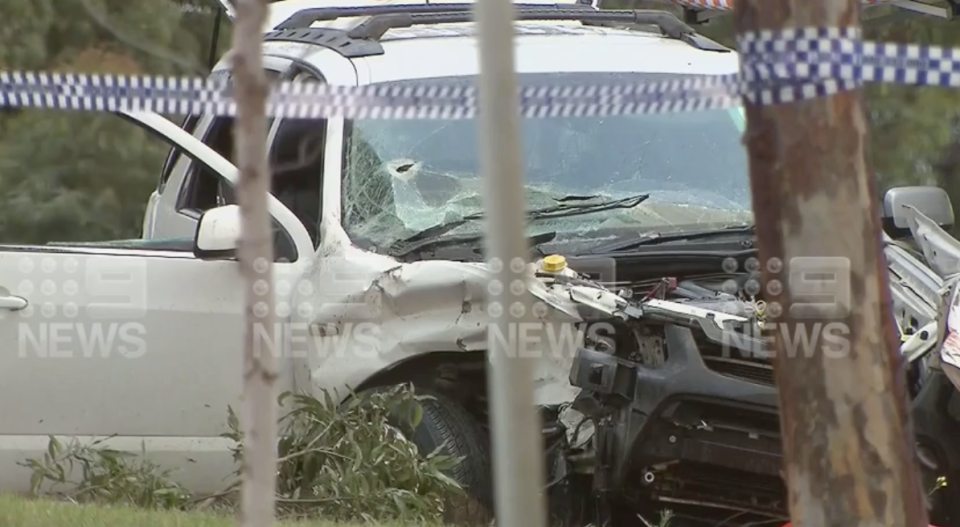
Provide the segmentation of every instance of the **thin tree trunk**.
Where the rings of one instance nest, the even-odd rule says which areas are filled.
[[[509,338],[505,341],[499,337],[515,334],[532,319],[531,295],[514,293],[513,283],[524,283],[524,271],[529,253],[525,233],[526,227],[521,126],[514,57],[514,10],[511,0],[479,0],[474,3],[473,11],[477,26],[477,42],[480,73],[477,81],[481,110],[478,116],[484,208],[488,216],[485,238],[488,259],[491,264],[499,263],[490,283],[509,284],[494,295],[492,286],[488,307],[492,322],[488,328],[488,387],[493,450],[496,523],[501,526],[518,527],[545,527],[543,442],[534,400],[532,355],[525,347],[526,339]],[[494,306],[510,306],[497,314]]]
[[[262,63],[262,35],[267,16],[267,0],[237,0],[233,40],[233,69],[238,110],[235,131],[236,157],[240,175],[237,196],[241,212],[242,237],[238,247],[238,256],[246,287],[242,425],[244,434],[244,458],[240,522],[241,527],[268,527],[274,522],[274,500],[276,484],[276,443],[277,431],[275,385],[276,371],[275,359],[267,340],[275,333],[272,266],[273,252],[270,217],[267,208],[270,179],[266,148],[267,123],[265,108],[269,87]]]
[[[867,153],[868,131],[860,89],[802,102],[767,106],[746,104],[748,125],[745,139],[750,155],[751,185],[768,306],[778,303],[783,313],[777,319],[775,368],[780,395],[785,471],[789,488],[789,504],[794,527],[924,527],[928,525],[907,404],[903,366],[896,341],[884,260],[881,252],[878,204]],[[795,27],[846,27],[859,24],[859,0],[738,0],[734,12],[738,32]],[[783,338],[805,332],[814,344],[809,349],[789,350]],[[816,270],[837,275],[832,286],[826,277],[815,278]],[[815,307],[816,297],[834,297],[825,305]],[[804,283],[812,287],[804,291],[797,286]],[[770,286],[775,279],[783,286]],[[835,332],[828,338],[826,327]]]

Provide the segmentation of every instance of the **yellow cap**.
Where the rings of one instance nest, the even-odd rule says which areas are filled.
[[[555,255],[550,255],[543,258],[543,271],[551,273],[557,273],[563,271],[566,267],[566,260],[562,255],[554,254]]]

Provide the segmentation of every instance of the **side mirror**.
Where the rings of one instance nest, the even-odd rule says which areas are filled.
[[[908,215],[906,214],[904,206],[909,206],[913,207],[945,229],[950,229],[954,223],[954,212],[949,196],[944,189],[932,186],[912,186],[910,187],[895,187],[888,190],[883,197],[882,211],[885,227],[892,228],[898,231],[909,231]]]
[[[202,259],[229,259],[234,258],[240,235],[240,208],[236,205],[226,205],[205,211],[200,217],[194,239],[193,252],[196,257]]]

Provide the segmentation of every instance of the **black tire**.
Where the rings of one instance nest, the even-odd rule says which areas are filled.
[[[447,523],[462,525],[488,525],[493,517],[494,504],[489,434],[463,405],[454,399],[432,390],[415,387],[415,393],[432,397],[421,402],[423,413],[419,426],[410,434],[409,430],[405,431],[423,456],[428,455],[442,445],[444,454],[463,459],[450,471],[449,476],[462,485],[467,492],[467,498],[464,503],[451,503],[445,508],[444,519]],[[388,388],[376,388],[378,392]]]

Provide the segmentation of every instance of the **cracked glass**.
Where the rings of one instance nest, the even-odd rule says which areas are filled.
[[[705,229],[752,222],[747,153],[740,140],[745,126],[742,107],[727,109],[605,117],[523,118],[522,123],[526,200],[529,209],[554,206],[561,198],[575,196],[583,203],[621,198],[647,192],[651,198],[635,208],[611,210],[563,218],[542,219],[530,223],[530,234],[557,232],[559,236],[586,238],[616,231]],[[343,224],[348,234],[384,247],[428,227],[482,211],[477,120],[426,119],[397,120],[365,119],[352,121],[348,127],[342,187]],[[519,81],[523,83],[640,83],[682,79],[682,75],[639,73],[562,73],[554,74],[520,74]],[[393,82],[384,85],[412,86],[439,82],[465,86],[475,85],[476,77],[464,76]],[[481,232],[484,222],[473,220],[444,235],[461,235]]]

